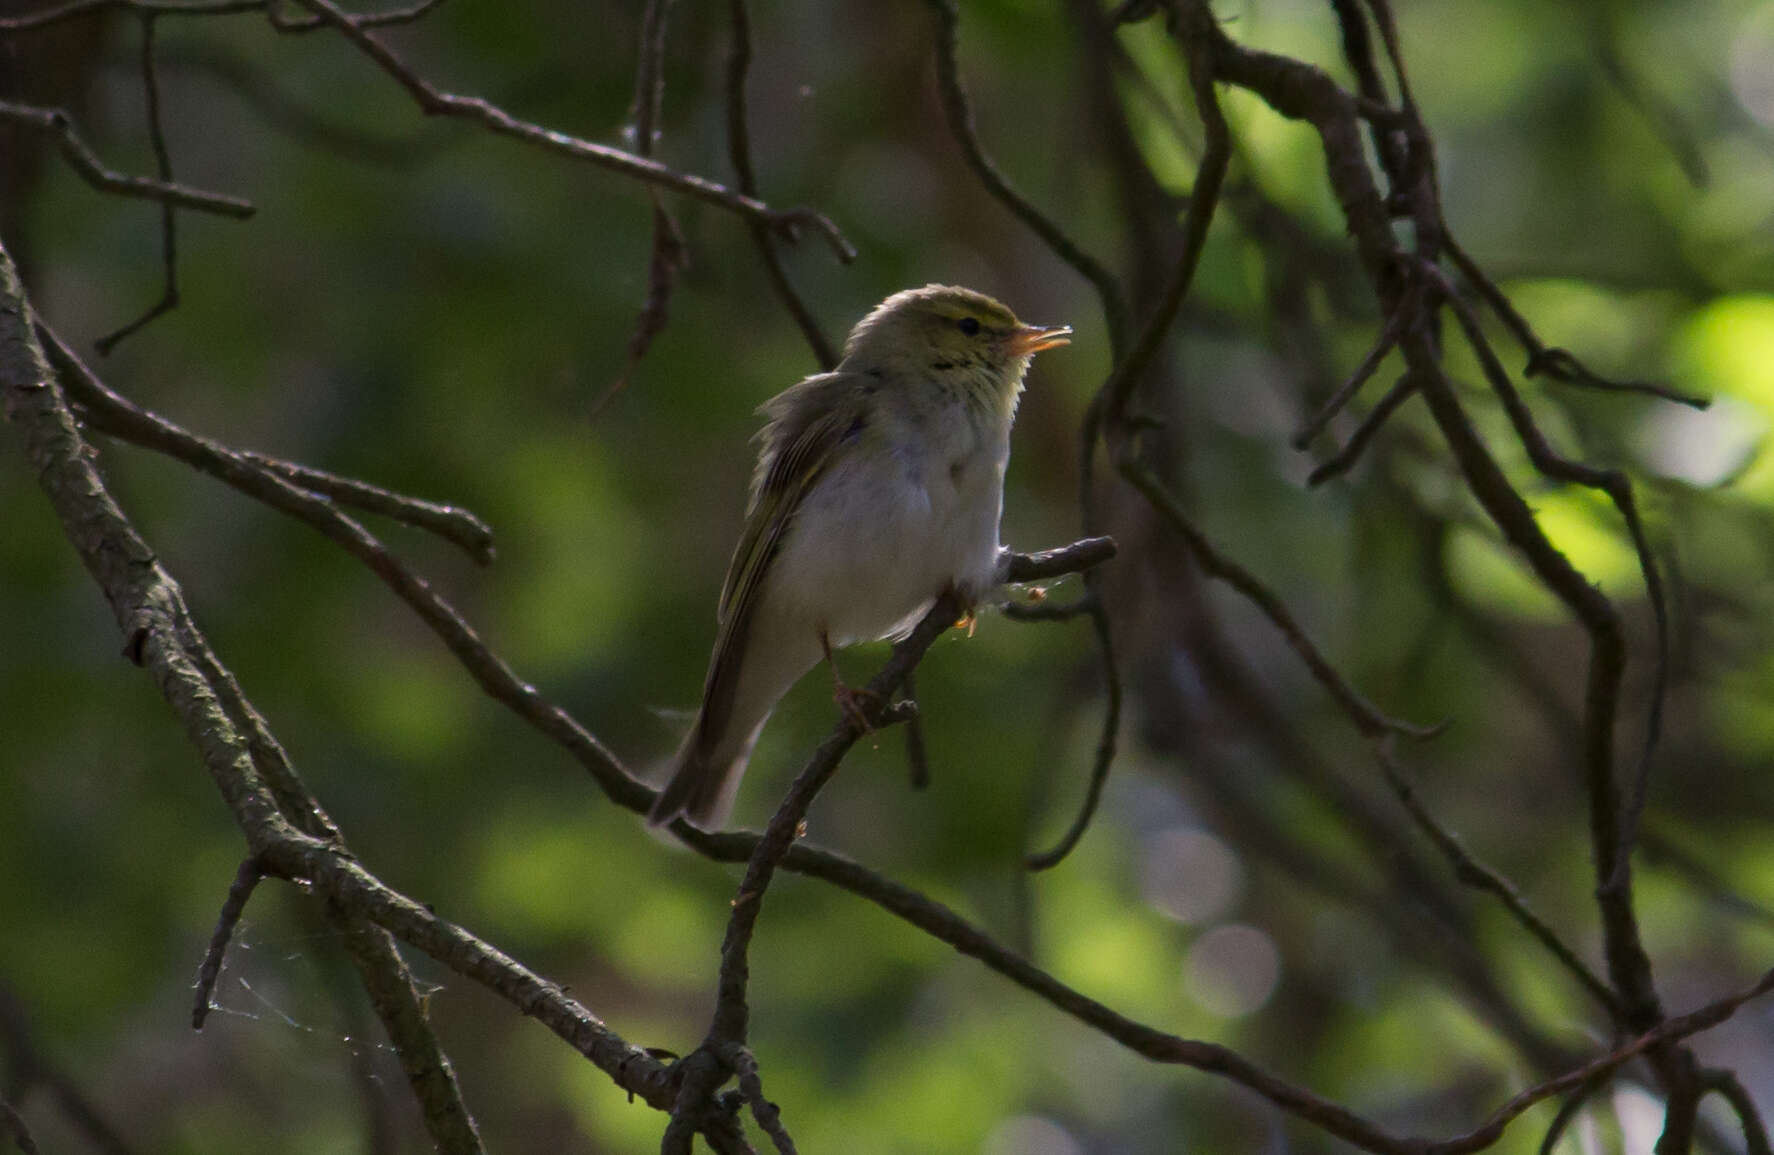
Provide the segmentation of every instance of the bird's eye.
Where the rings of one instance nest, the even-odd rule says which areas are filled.
[[[963,333],[969,336],[975,336],[980,332],[981,326],[979,321],[971,316],[965,316],[957,319],[957,325]]]

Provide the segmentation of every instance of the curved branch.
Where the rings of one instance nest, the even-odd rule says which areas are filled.
[[[600,1067],[619,1086],[665,1109],[674,1095],[669,1073],[652,1055],[627,1043],[575,1000],[507,956],[379,881],[333,838],[316,836],[297,827],[314,825],[306,814],[286,815],[264,771],[277,768],[276,747],[266,734],[254,739],[257,717],[226,675],[186,608],[181,590],[112,499],[33,334],[29,312],[10,260],[0,248],[0,393],[7,417],[21,428],[27,457],[79,557],[110,602],[120,627],[176,714],[247,839],[250,851],[269,873],[305,881],[354,920],[368,920],[493,991],[544,1023]],[[707,1133],[733,1151],[732,1123],[708,1122]],[[271,475],[264,476],[303,502],[325,504]],[[289,784],[299,786],[287,765],[282,768]]]
[[[486,100],[441,91],[419,75],[369,31],[328,0],[296,0],[336,30],[400,84],[427,115],[445,116],[478,123],[489,131],[518,139],[547,151],[592,164],[723,208],[760,224],[786,239],[794,240],[805,227],[819,233],[840,260],[848,263],[857,253],[832,220],[812,208],[800,207],[780,210],[703,177],[678,172],[654,160],[543,127],[521,119]]]
[[[725,105],[729,157],[742,195],[757,197],[758,189],[751,153],[745,93],[752,55],[751,36],[747,0],[729,0],[731,39],[727,63]],[[760,222],[750,222],[749,229],[773,289],[805,337],[821,370],[829,371],[838,363],[838,352],[789,278],[771,231]]]
[[[1109,329],[1112,349],[1119,351],[1123,346],[1129,325],[1129,312],[1119,284],[1113,273],[1070,238],[1058,224],[1013,188],[980,143],[971,106],[960,80],[957,60],[959,15],[954,0],[928,0],[941,25],[936,45],[936,64],[943,109],[949,127],[968,164],[986,190],[1040,238],[1062,260],[1092,284],[1099,296]]]

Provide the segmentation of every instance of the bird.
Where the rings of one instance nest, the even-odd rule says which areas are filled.
[[[724,827],[753,747],[779,698],[823,659],[832,670],[835,700],[860,720],[859,692],[846,687],[832,659],[833,648],[907,634],[942,594],[952,590],[964,606],[973,607],[997,585],[1003,486],[1013,423],[1027,370],[1035,353],[1070,343],[1071,327],[1027,325],[998,300],[966,288],[932,284],[891,294],[855,325],[833,370],[805,378],[768,400],[757,411],[765,420],[743,528],[718,601],[716,639],[694,723],[670,763],[670,778],[648,812],[649,825],[661,826],[681,817],[700,830]]]

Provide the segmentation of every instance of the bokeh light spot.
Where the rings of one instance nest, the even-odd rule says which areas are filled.
[[[1174,827],[1160,832],[1150,840],[1142,866],[1142,894],[1149,905],[1178,922],[1192,925],[1213,922],[1232,908],[1243,892],[1242,868],[1236,855],[1219,839],[1204,831]]]
[[[1233,923],[1207,932],[1193,943],[1185,963],[1184,984],[1186,994],[1203,1009],[1222,1018],[1239,1018],[1260,1009],[1270,998],[1280,977],[1280,955],[1269,935],[1257,927]]]

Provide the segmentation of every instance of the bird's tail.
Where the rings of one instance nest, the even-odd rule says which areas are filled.
[[[760,720],[735,753],[722,758],[721,751],[709,749],[703,738],[699,718],[673,758],[671,777],[648,814],[648,825],[662,826],[681,816],[698,829],[712,832],[724,826],[732,810],[738,786],[763,726]]]

